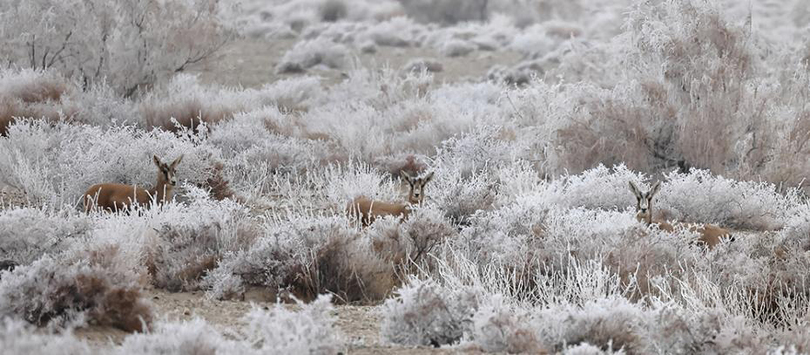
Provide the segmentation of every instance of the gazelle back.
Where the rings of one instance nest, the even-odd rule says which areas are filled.
[[[410,188],[407,202],[406,204],[396,203],[389,203],[372,200],[364,196],[359,196],[352,200],[346,207],[346,211],[350,218],[355,218],[359,220],[364,228],[369,225],[377,218],[384,216],[399,216],[402,220],[407,219],[410,213],[410,205],[417,205],[422,203],[425,197],[425,185],[434,177],[432,172],[423,178],[415,178],[403,171],[402,175],[405,181],[409,184]]]
[[[636,219],[648,225],[657,224],[660,229],[670,232],[674,231],[676,227],[685,228],[689,230],[700,234],[698,241],[711,249],[720,243],[722,238],[727,238],[733,241],[734,239],[730,232],[723,228],[709,224],[688,224],[678,223],[674,226],[666,221],[653,222],[653,216],[652,203],[654,196],[660,191],[660,181],[656,182],[649,191],[645,192],[641,191],[631,180],[629,183],[630,188],[637,200],[637,212]]]
[[[176,175],[176,168],[182,159],[182,155],[169,164],[163,163],[157,156],[153,156],[153,161],[158,168],[158,172],[155,186],[150,189],[146,189],[133,185],[109,183],[97,184],[90,187],[84,194],[84,202],[85,212],[89,212],[94,208],[98,208],[110,211],[115,211],[131,207],[136,204],[141,207],[148,207],[153,198],[158,203],[163,203],[172,199],[175,187],[177,182]]]

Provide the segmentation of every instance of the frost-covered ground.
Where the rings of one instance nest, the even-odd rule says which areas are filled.
[[[723,1],[491,0],[357,0],[213,1],[36,0],[0,2],[0,267],[0,332],[0,353],[68,354],[249,353],[503,352],[592,354],[705,353],[810,353],[810,213],[805,180],[810,168],[810,3],[800,0]],[[88,186],[102,182],[152,186],[158,173],[152,155],[169,162],[182,155],[174,202],[125,213],[83,213],[81,198]],[[426,186],[426,200],[403,221],[387,216],[362,229],[345,210],[347,203],[361,194],[381,202],[404,202],[409,190],[403,173],[434,177]],[[662,180],[653,204],[655,219],[721,225],[735,237],[709,250],[693,243],[698,235],[686,228],[670,232],[637,222],[631,181],[645,189]]]

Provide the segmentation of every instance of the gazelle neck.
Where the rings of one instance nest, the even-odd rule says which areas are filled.
[[[644,223],[646,225],[650,225],[652,222],[651,214],[649,213],[648,213],[645,215],[640,212],[636,214],[636,219],[640,222]]]
[[[158,203],[164,203],[172,199],[173,195],[173,186],[160,176],[157,180],[157,182],[153,189],[149,190],[151,196],[153,196]]]

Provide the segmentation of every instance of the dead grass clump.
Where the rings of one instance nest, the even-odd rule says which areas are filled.
[[[641,354],[646,352],[647,340],[643,335],[645,314],[636,306],[623,298],[601,299],[587,304],[581,309],[571,311],[565,322],[568,328],[564,339],[566,344],[575,344],[588,343],[599,347],[604,351],[624,350],[626,354]]]
[[[149,270],[155,287],[162,288],[172,292],[199,290],[199,283],[202,277],[216,266],[220,258],[217,235],[221,232],[221,227],[217,224],[205,224],[194,228],[187,227],[164,225],[158,233],[154,242],[147,250]]]
[[[372,250],[371,239],[358,234],[357,230],[348,226],[330,225],[328,231],[319,231],[329,233],[324,241],[312,247],[290,274],[286,283],[295,295],[309,302],[321,294],[327,293],[335,295],[334,302],[343,303],[366,303],[375,302],[385,299],[399,283],[395,273],[396,262],[388,260]],[[393,218],[383,218],[373,225],[372,229],[395,232],[399,223]]]
[[[206,185],[210,188],[210,192],[213,198],[220,201],[225,199],[234,197],[234,193],[231,189],[228,182],[223,175],[224,164],[220,162],[216,162],[211,168],[209,176],[206,180]]]
[[[59,119],[71,119],[78,113],[79,109],[71,106],[66,107],[63,103],[63,97],[72,89],[64,78],[54,72],[29,70],[25,69],[20,71],[6,70],[0,71],[0,135],[5,135],[10,124],[17,118],[45,118],[52,122]]]
[[[351,259],[353,257],[350,248],[353,243],[348,239],[333,238],[324,245],[312,251],[308,262],[300,266],[299,270],[291,275],[291,284],[294,294],[306,302],[310,302],[316,299],[319,294],[328,293],[335,295],[335,301],[341,303],[351,303],[361,301],[370,301],[366,293],[365,281],[360,273],[362,270],[355,269]]]
[[[141,105],[141,111],[148,129],[155,128],[160,128],[168,131],[175,132],[181,128],[172,123],[172,119],[176,120],[181,127],[192,128],[199,126],[203,122],[210,124],[216,123],[223,120],[232,118],[234,110],[228,110],[211,106],[202,102],[199,98],[188,98],[164,102],[155,102],[151,101],[145,102]]]
[[[54,77],[50,77],[43,80],[36,81],[25,87],[18,87],[16,92],[10,92],[11,96],[16,97],[27,103],[31,103],[53,101],[59,101],[67,90],[67,85],[61,80],[59,80]]]
[[[72,121],[77,118],[80,111],[78,107],[49,101],[43,102],[25,102],[18,98],[4,97],[0,96],[0,136],[7,135],[9,126],[18,118],[23,118],[44,119],[49,122],[56,122],[60,120],[68,121]]]
[[[675,164],[679,160],[675,153],[676,133],[673,112],[653,101],[657,96],[647,96],[644,101],[651,102],[653,106],[645,102],[635,102],[634,99],[614,96],[619,91],[609,92],[597,92],[585,93],[581,98],[586,109],[574,114],[569,123],[557,130],[556,139],[560,148],[560,154],[569,170],[579,172],[603,164],[610,166],[622,163],[635,170],[651,171],[657,167]],[[605,94],[609,97],[599,97]]]
[[[453,288],[442,286],[431,280],[426,281],[411,279],[406,286],[399,289],[395,298],[388,299],[382,307],[383,317],[381,328],[381,337],[392,343],[411,346],[423,346],[432,345],[436,347],[457,342],[465,332],[471,332],[472,318],[480,304],[482,295],[475,289],[469,287]]]
[[[412,154],[400,154],[398,155],[378,157],[375,162],[380,168],[389,173],[395,178],[400,178],[403,171],[413,176],[418,176],[428,168],[424,157],[420,155],[419,156]]]
[[[414,263],[426,262],[429,254],[433,253],[439,245],[450,239],[454,238],[458,233],[456,228],[445,218],[439,209],[421,208],[415,210],[403,224],[403,237],[407,239],[410,249],[407,257]]]
[[[70,287],[68,292],[77,292],[74,296],[77,300],[85,296],[85,302],[89,305],[95,304],[95,307],[90,308],[88,314],[91,324],[114,327],[129,332],[145,332],[147,326],[152,323],[152,309],[144,300],[139,289],[112,286],[103,278],[81,275],[76,278],[76,284],[75,289]]]
[[[60,75],[52,71],[43,71],[25,69],[21,70],[6,70],[0,71],[0,97],[11,98],[15,98],[20,100],[25,103],[36,103],[52,101],[60,101],[63,95],[67,93],[70,88],[66,79]]]
[[[685,256],[690,252],[700,252],[689,248],[687,239],[680,239],[676,236],[671,236],[666,233],[656,233],[638,228],[629,229],[619,242],[606,253],[608,257],[602,262],[612,271],[618,274],[623,287],[631,291],[626,297],[630,300],[635,302],[650,296],[660,296],[657,289],[649,281],[656,278],[664,278],[670,281],[679,276],[673,272],[691,267],[690,258]],[[660,239],[667,237],[665,238],[673,238],[665,242]],[[675,287],[674,281],[670,286]]]

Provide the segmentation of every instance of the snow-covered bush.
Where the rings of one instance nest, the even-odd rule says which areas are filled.
[[[309,301],[324,293],[333,294],[338,302],[376,301],[384,298],[395,284],[394,266],[384,260],[383,255],[372,250],[370,239],[362,237],[359,231],[351,226],[344,216],[327,216],[289,215],[283,220],[265,222],[263,235],[248,247],[226,254],[215,270],[211,271],[204,279],[203,284],[209,288],[208,295],[217,298],[237,298],[242,296],[247,286],[267,287],[272,294],[287,290],[300,299]]]
[[[472,322],[472,318],[479,304],[481,297],[476,290],[471,288],[455,289],[437,284],[435,281],[411,279],[409,284],[398,290],[396,297],[388,300],[382,306],[383,318],[381,328],[381,335],[384,340],[392,343],[412,346],[417,345],[441,345],[457,343],[465,332],[469,332]]]
[[[420,21],[453,24],[459,22],[476,20],[481,21],[486,20],[488,15],[488,0],[476,0],[470,1],[448,0],[431,1],[419,0],[401,0],[402,5],[408,15]]]
[[[59,334],[48,332],[43,333],[24,321],[10,318],[3,318],[0,322],[0,342],[3,346],[3,351],[12,354],[30,354],[34,355],[57,354],[70,355],[91,354],[91,347],[86,343],[74,337],[71,333]]]
[[[0,281],[0,318],[12,317],[24,319],[29,322],[41,326],[47,325],[58,326],[74,324],[82,325],[86,322],[119,328],[128,331],[143,331],[151,322],[153,314],[150,304],[142,298],[136,274],[123,270],[110,269],[113,265],[105,265],[105,258],[110,257],[109,253],[116,253],[115,249],[103,249],[94,255],[90,252],[90,259],[71,263],[69,258],[65,261],[58,261],[46,255],[30,265],[18,267],[11,272],[5,272]]]
[[[126,337],[121,345],[114,348],[112,354],[141,354],[146,355],[164,353],[275,354],[305,353],[312,354],[334,354],[343,349],[343,342],[335,327],[335,318],[331,313],[333,309],[328,296],[321,296],[311,304],[300,304],[300,311],[292,311],[278,303],[268,310],[264,310],[254,307],[243,320],[246,325],[244,334],[237,335],[222,333],[202,319],[196,318],[190,322],[176,323],[160,322],[156,324],[153,331],[143,334],[134,334]]]
[[[53,71],[26,69],[19,70],[4,69],[0,71],[0,84],[3,88],[0,92],[0,136],[7,135],[8,128],[16,118],[22,118],[29,117],[46,119],[50,121],[67,120],[73,119],[79,109],[74,105],[67,105],[64,99],[70,92],[76,90],[60,75]]]
[[[488,299],[479,308],[473,317],[471,337],[480,348],[487,352],[528,353],[541,353],[549,351],[538,341],[535,328],[533,330],[529,314],[507,304],[500,295]]]
[[[343,69],[349,64],[349,50],[344,45],[325,40],[317,39],[319,40],[306,41],[298,43],[289,51],[284,56],[276,68],[276,73],[296,73],[303,72],[310,68],[321,65],[334,69]]]
[[[90,235],[92,224],[89,219],[70,215],[65,213],[56,213],[30,208],[21,208],[17,209],[0,209],[0,251],[3,255],[0,259],[13,261],[19,265],[26,265],[31,263],[46,254],[55,254],[74,242],[83,240]]]
[[[147,355],[165,353],[235,353],[250,354],[252,349],[244,343],[228,339],[202,319],[196,318],[192,321],[180,323],[170,323],[160,322],[148,333],[133,334],[125,338],[122,344],[114,349],[114,354],[130,354]]]
[[[164,209],[160,215],[155,216],[155,236],[146,241],[146,248],[147,265],[153,278],[153,283],[156,287],[174,291],[186,291],[199,289],[198,283],[208,272],[216,267],[218,261],[228,252],[245,249],[259,237],[259,226],[250,217],[244,208],[229,200],[217,202],[202,198],[193,200],[187,207],[170,206]]]
[[[301,311],[289,311],[285,306],[277,304],[269,310],[265,311],[255,307],[246,317],[247,326],[246,337],[251,344],[259,344],[258,351],[263,354],[285,354],[298,353],[321,354],[334,354],[340,352],[343,346],[340,336],[335,328],[335,319],[331,302],[331,296],[321,295],[314,302],[307,304],[300,304]]]

